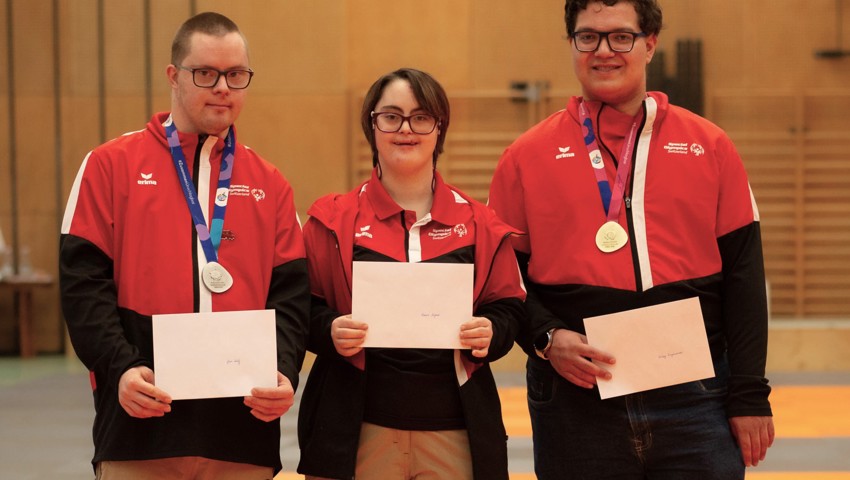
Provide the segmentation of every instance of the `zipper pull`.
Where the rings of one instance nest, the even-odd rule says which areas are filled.
[[[626,208],[629,209],[631,208],[631,201],[630,197],[626,196],[624,199]]]

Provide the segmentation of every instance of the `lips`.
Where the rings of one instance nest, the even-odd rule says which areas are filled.
[[[622,67],[618,66],[620,65],[615,65],[606,64],[602,65],[596,65],[592,67],[594,71],[605,72],[610,72],[615,71]]]

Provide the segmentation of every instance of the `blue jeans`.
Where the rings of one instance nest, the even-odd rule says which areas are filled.
[[[716,377],[709,379],[602,400],[597,389],[587,390],[574,385],[557,374],[547,362],[529,359],[527,366],[528,402],[533,431],[535,472],[539,480],[599,479],[638,480],[743,480],[745,469],[740,451],[731,434],[724,406],[727,391],[728,365],[725,361],[715,364]]]

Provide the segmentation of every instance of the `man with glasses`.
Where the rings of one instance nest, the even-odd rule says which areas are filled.
[[[646,91],[646,67],[655,53],[663,16],[656,0],[566,0],[565,19],[574,69],[583,94],[520,137],[503,153],[491,184],[490,204],[499,216],[528,236],[513,238],[526,283],[529,327],[518,340],[527,353],[528,400],[533,430],[535,469],[539,479],[743,479],[745,469],[762,461],[774,435],[765,369],[767,341],[767,308],[758,211],[740,158],[726,134],[705,119],[669,103],[664,93]],[[617,376],[614,355],[587,343],[583,319],[698,297],[714,369],[715,377],[601,400],[598,385]]]
[[[171,63],[165,70],[171,89],[171,113],[157,113],[142,131],[132,132],[96,148],[85,158],[72,188],[61,230],[60,276],[63,309],[74,350],[90,371],[96,412],[93,431],[95,447],[93,462],[98,479],[271,479],[280,468],[280,417],[291,407],[304,354],[310,301],[303,241],[290,186],[277,169],[237,141],[234,124],[242,108],[252,76],[245,39],[233,21],[217,13],[203,13],[186,20],[173,40]],[[157,387],[153,367],[152,316],[162,314],[254,310],[275,309],[277,339],[277,387],[253,388],[249,396],[171,401],[170,393]]]

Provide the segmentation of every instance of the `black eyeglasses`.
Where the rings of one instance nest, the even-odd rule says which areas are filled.
[[[203,88],[212,88],[216,86],[221,76],[224,76],[227,86],[232,89],[244,89],[248,87],[254,73],[252,69],[243,70],[239,69],[222,71],[206,67],[200,68],[191,68],[180,65],[174,65],[179,69],[185,70],[192,73],[193,81],[196,86]]]
[[[643,32],[629,32],[625,31],[607,32],[585,31],[574,32],[572,36],[576,49],[581,52],[595,52],[599,47],[603,38],[605,38],[611,51],[621,53],[629,53],[633,48],[636,38],[648,36]]]
[[[399,131],[405,121],[407,121],[411,131],[416,134],[424,135],[432,133],[438,124],[437,118],[432,115],[423,113],[416,113],[410,116],[406,116],[393,112],[376,112],[372,111],[370,115],[376,128],[385,133],[394,133]]]

